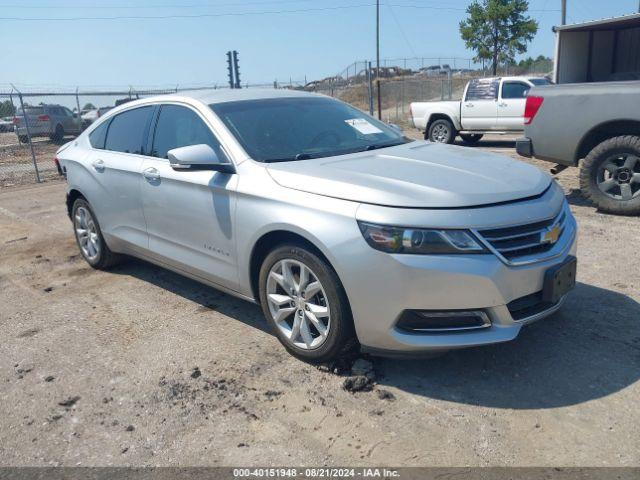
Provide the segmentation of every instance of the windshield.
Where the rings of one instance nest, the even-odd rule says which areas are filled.
[[[551,83],[548,79],[544,78],[530,78],[529,80],[532,84],[537,86],[550,85]]]
[[[230,130],[250,156],[255,160],[265,162],[288,161],[325,157],[397,145],[411,141],[396,130],[352,107],[339,101],[326,98],[310,98],[300,97],[251,100],[214,104],[209,106]]]

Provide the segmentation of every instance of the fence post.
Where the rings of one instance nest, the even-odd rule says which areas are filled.
[[[79,88],[78,86],[76,89],[76,93],[75,98],[76,96],[77,111],[78,131],[78,136],[82,131],[82,122],[80,105],[78,92]]]
[[[24,107],[23,98],[21,92],[16,89],[18,91],[18,95],[22,112],[30,148],[31,154],[36,176],[37,183],[41,183],[41,180],[38,168],[34,149],[30,132],[29,123],[28,125],[27,115]]]
[[[367,65],[367,74],[369,102],[369,113],[372,117],[374,114],[374,106],[373,91],[372,74],[372,70],[371,61],[369,61]]]

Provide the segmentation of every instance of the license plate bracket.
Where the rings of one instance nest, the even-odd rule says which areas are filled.
[[[549,268],[545,273],[544,278],[542,298],[544,302],[555,304],[574,287],[576,283],[577,260],[574,256],[569,256],[566,261],[559,265]]]

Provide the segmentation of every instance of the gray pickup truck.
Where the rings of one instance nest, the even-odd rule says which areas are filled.
[[[580,166],[580,186],[582,194],[602,211],[617,214],[640,215],[640,81],[622,81],[597,83],[567,84],[535,87],[529,92],[525,108],[525,137],[517,140],[516,147],[519,154],[526,157],[533,157],[558,164],[551,172],[558,172],[570,166]]]

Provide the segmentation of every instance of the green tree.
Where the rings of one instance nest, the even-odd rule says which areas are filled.
[[[497,74],[498,63],[512,63],[516,54],[520,54],[526,52],[526,44],[533,39],[538,29],[538,22],[527,16],[528,0],[475,0],[467,8],[468,18],[460,23],[461,38],[465,41],[466,47],[476,52],[475,60],[490,60],[492,64],[493,75]]]
[[[14,115],[15,111],[15,110],[14,106],[10,100],[6,100],[1,102],[0,103],[0,117],[5,117]]]
[[[84,105],[83,110],[93,110],[97,108],[93,105],[93,104],[89,102]]]

